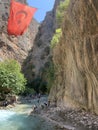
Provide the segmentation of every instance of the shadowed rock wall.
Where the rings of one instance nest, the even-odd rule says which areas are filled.
[[[56,28],[56,9],[60,2],[61,1],[59,0],[56,0],[52,11],[47,12],[46,16],[44,20],[41,24],[40,26],[34,42],[34,45],[30,51],[28,57],[27,57],[25,62],[24,63],[23,68],[24,68],[23,70],[25,74],[25,77],[29,80],[27,81],[32,82],[32,80],[35,80],[33,79],[39,76],[41,77],[41,74],[44,68],[49,66],[49,62],[51,59],[50,44],[51,40]],[[64,0],[61,0],[62,2]]]

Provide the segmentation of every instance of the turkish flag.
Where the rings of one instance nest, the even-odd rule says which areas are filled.
[[[22,35],[25,31],[29,25],[35,12],[36,12],[37,8],[30,7],[26,5],[22,4],[18,2],[16,2],[13,0],[11,2],[10,13],[8,21],[8,26],[7,28],[8,34],[17,36],[18,35]]]

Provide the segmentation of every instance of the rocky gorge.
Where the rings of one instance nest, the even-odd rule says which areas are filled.
[[[31,84],[32,80],[33,79],[34,79],[38,77],[42,77],[42,75],[43,69],[48,68],[50,64],[51,56],[51,50],[50,46],[51,40],[55,31],[56,27],[57,27],[56,22],[56,10],[58,5],[60,4],[60,0],[57,0],[56,0],[53,8],[52,11],[47,12],[47,13],[44,20],[43,20],[38,29],[38,32],[35,38],[33,47],[32,48],[29,52],[28,56],[25,60],[24,64],[23,65],[23,70],[26,77]],[[61,0],[62,2],[64,0]]]
[[[55,71],[54,74],[55,78],[52,84],[51,89],[49,95],[49,100],[51,105],[49,109],[43,110],[41,111],[40,116],[61,127],[57,130],[66,129],[87,130],[98,130],[98,66],[97,68],[98,62],[98,0],[69,0],[69,4],[66,10],[64,10],[64,18],[62,25],[61,24],[62,35],[59,42],[55,46],[52,50],[51,47],[51,41],[57,27],[56,18],[56,13],[57,7],[60,3],[60,0],[55,0],[55,2],[53,10],[47,13],[45,18],[43,22],[39,25],[37,21],[33,19],[27,31],[24,35],[20,37],[10,36],[7,34],[6,29],[8,14],[6,13],[9,8],[9,1],[5,3],[0,3],[1,8],[0,15],[0,48],[0,61],[7,59],[15,59],[19,61],[22,65],[22,69],[24,74],[28,81],[28,83],[32,83],[32,81],[38,77],[43,78],[47,75],[43,75],[43,70],[48,69],[50,65],[50,61],[52,60],[55,67]],[[65,124],[72,126],[72,127],[67,128]],[[21,0],[22,3],[26,3],[26,0]],[[55,107],[51,107],[55,102]],[[81,126],[82,128],[78,127]]]

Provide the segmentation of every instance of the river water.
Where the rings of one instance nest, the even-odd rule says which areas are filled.
[[[25,104],[19,104],[21,105],[17,105],[16,107],[9,110],[0,110],[0,130],[56,130],[51,124],[40,117],[36,115],[34,116],[29,116],[30,111],[33,109],[31,108],[32,106],[28,104],[29,105]]]

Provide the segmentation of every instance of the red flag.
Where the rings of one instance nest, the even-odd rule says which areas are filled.
[[[17,35],[15,36],[20,35],[22,35],[25,31],[29,25],[33,16],[37,9],[38,8],[33,8],[26,5],[22,4],[18,2],[16,2],[13,0],[12,0],[10,10],[10,15],[8,21],[8,29],[7,27],[8,34],[13,35]]]

